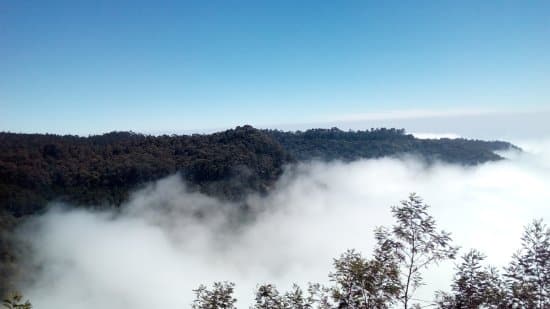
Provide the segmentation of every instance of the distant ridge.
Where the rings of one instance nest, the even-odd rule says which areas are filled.
[[[131,132],[114,132],[87,137],[82,137],[67,135],[0,133],[0,210],[16,216],[31,214],[43,208],[47,202],[55,199],[81,205],[119,205],[128,197],[129,191],[140,185],[179,172],[189,184],[204,193],[224,199],[238,200],[250,192],[267,192],[282,172],[283,165],[312,160],[338,160],[349,161],[364,158],[377,158],[391,156],[414,155],[429,162],[439,161],[465,165],[471,165],[503,159],[493,151],[517,147],[507,142],[458,139],[418,139],[401,129],[374,129],[363,131],[343,131],[336,128],[289,132],[274,130],[260,130],[247,125],[221,132],[210,134],[148,136]]]
[[[315,159],[326,160],[342,160],[349,161],[364,158],[377,158],[389,156],[400,156],[405,154],[414,155],[429,162],[440,161],[465,165],[471,165],[503,159],[502,157],[493,152],[497,151],[511,149],[521,150],[510,143],[502,141],[492,141],[472,140],[460,138],[454,139],[445,138],[435,139],[420,139],[410,134],[406,134],[404,129],[384,128],[361,131],[343,131],[337,128],[329,129],[311,129],[306,131],[286,132],[275,130],[264,131],[277,140],[292,157],[299,161]]]

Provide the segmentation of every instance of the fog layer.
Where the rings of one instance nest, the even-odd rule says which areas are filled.
[[[395,159],[363,160],[350,163],[325,163],[315,162],[288,169],[268,197],[249,196],[250,216],[242,216],[238,205],[228,204],[200,194],[189,192],[177,175],[161,180],[135,193],[119,212],[79,210],[72,207],[55,206],[47,213],[31,221],[20,232],[21,241],[29,245],[27,266],[32,272],[31,280],[22,287],[24,295],[31,300],[36,308],[185,308],[193,301],[193,289],[200,285],[223,280],[235,281],[239,307],[248,307],[252,300],[254,287],[259,283],[273,282],[283,291],[293,283],[326,282],[332,260],[348,248],[355,248],[367,255],[371,253],[374,243],[373,230],[376,226],[393,224],[389,206],[397,204],[411,192],[416,192],[428,203],[439,227],[452,233],[454,243],[464,249],[477,248],[487,254],[489,262],[499,267],[505,265],[519,245],[523,226],[535,218],[550,219],[550,142],[539,141],[525,144],[528,154],[507,153],[508,160],[469,167],[440,164],[428,166],[413,158],[399,160]],[[435,289],[447,289],[452,273],[452,263],[445,263],[428,271],[426,278],[428,285],[419,292],[419,298],[430,300]]]

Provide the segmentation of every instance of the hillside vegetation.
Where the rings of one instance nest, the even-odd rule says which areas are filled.
[[[0,133],[0,209],[18,217],[41,210],[51,200],[65,201],[78,205],[119,205],[128,197],[129,191],[140,185],[179,172],[193,186],[204,193],[225,199],[238,200],[249,192],[266,192],[282,172],[284,164],[316,159],[321,160],[350,160],[412,154],[431,162],[435,160],[468,165],[503,159],[493,152],[513,147],[510,143],[459,139],[422,140],[406,134],[404,130],[386,129],[347,132],[336,129],[314,129],[303,132],[285,132],[273,130],[258,130],[250,126],[243,126],[232,130],[206,135],[150,136],[128,132],[115,132],[88,137],[30,134]]]
[[[131,192],[148,183],[179,172],[192,189],[224,200],[241,201],[250,192],[267,193],[282,173],[285,165],[312,160],[340,160],[347,161],[363,158],[377,158],[389,156],[415,155],[429,162],[440,161],[469,165],[503,159],[493,152],[515,146],[505,142],[490,142],[460,139],[420,140],[397,129],[373,129],[365,131],[342,131],[338,129],[314,129],[303,132],[286,132],[274,130],[259,130],[249,126],[241,126],[234,129],[212,134],[150,136],[131,132],[113,132],[101,135],[85,137],[65,135],[0,133],[0,275],[4,278],[10,277],[16,264],[16,258],[9,237],[12,231],[25,216],[43,212],[49,201],[66,202],[77,207],[117,207],[126,200]],[[1,280],[0,292],[5,289],[9,280]]]
[[[286,132],[275,130],[265,132],[278,141],[293,158],[299,161],[315,159],[326,160],[339,160],[350,161],[365,158],[377,158],[389,156],[398,156],[406,154],[414,155],[429,162],[440,161],[468,165],[473,165],[503,159],[493,151],[511,149],[520,149],[510,143],[501,141],[488,141],[461,139],[419,139],[407,133],[402,129],[373,129],[365,131],[343,131],[336,128],[330,129],[313,129],[302,132]]]

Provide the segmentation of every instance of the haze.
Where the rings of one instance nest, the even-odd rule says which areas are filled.
[[[251,304],[254,287],[259,283],[273,282],[282,290],[288,289],[294,282],[304,285],[308,282],[326,283],[332,260],[349,247],[370,255],[374,243],[373,230],[376,226],[393,224],[388,206],[396,204],[411,192],[418,192],[430,205],[439,227],[451,232],[455,243],[463,248],[462,253],[471,248],[477,248],[488,255],[488,262],[499,267],[506,265],[512,254],[519,246],[523,226],[538,218],[549,220],[550,146],[547,139],[545,143],[526,144],[526,153],[506,152],[507,160],[470,167],[441,164],[425,166],[414,158],[365,160],[348,163],[337,162],[331,163],[312,162],[287,170],[278,182],[275,190],[265,197],[253,195],[247,199],[255,215],[248,218],[236,217],[235,206],[187,190],[177,175],[159,181],[135,193],[119,215],[109,211],[92,211],[58,205],[44,215],[34,218],[19,234],[30,246],[27,264],[36,267],[30,280],[23,290],[37,308],[120,308],[185,307],[193,301],[193,290],[200,284],[210,284],[214,281],[228,280],[237,283],[236,295],[240,308]],[[432,301],[434,290],[448,289],[454,263],[448,262],[431,268],[426,277],[427,285],[419,291],[418,298]]]

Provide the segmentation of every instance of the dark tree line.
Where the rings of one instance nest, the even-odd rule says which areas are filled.
[[[179,172],[190,183],[205,193],[233,200],[237,199],[249,191],[266,191],[282,172],[282,165],[290,161],[281,145],[262,132],[249,126],[208,135],[176,136],[149,136],[127,132],[114,132],[98,136],[85,137],[30,134],[0,133],[0,208],[17,216],[34,213],[52,199],[59,199],[81,205],[118,205],[126,199],[129,191],[142,184]]]
[[[462,139],[418,139],[401,129],[388,129],[384,128],[361,131],[343,131],[336,128],[330,129],[313,129],[305,131],[289,132],[274,130],[266,131],[272,136],[297,160],[309,160],[313,159],[330,160],[343,160],[350,161],[362,158],[378,158],[388,156],[397,156],[405,154],[412,154],[429,162],[438,161],[470,165],[503,159],[494,153],[497,150],[505,150],[509,148],[517,148],[509,143],[500,141],[486,141]]]
[[[414,154],[429,161],[437,160],[463,164],[473,164],[502,159],[493,152],[515,146],[505,142],[490,142],[460,139],[422,140],[406,134],[402,129],[373,129],[366,131],[342,131],[338,129],[314,129],[303,132],[285,132],[274,130],[257,130],[247,125],[232,130],[206,135],[150,136],[128,132],[113,132],[102,135],[86,137],[33,134],[0,133],[0,210],[18,216],[34,213],[41,210],[50,200],[58,199],[81,205],[119,205],[128,197],[129,191],[140,185],[179,172],[187,181],[203,192],[226,199],[237,200],[250,191],[265,192],[281,173],[283,165],[298,161],[317,159],[326,160],[349,160]]]

